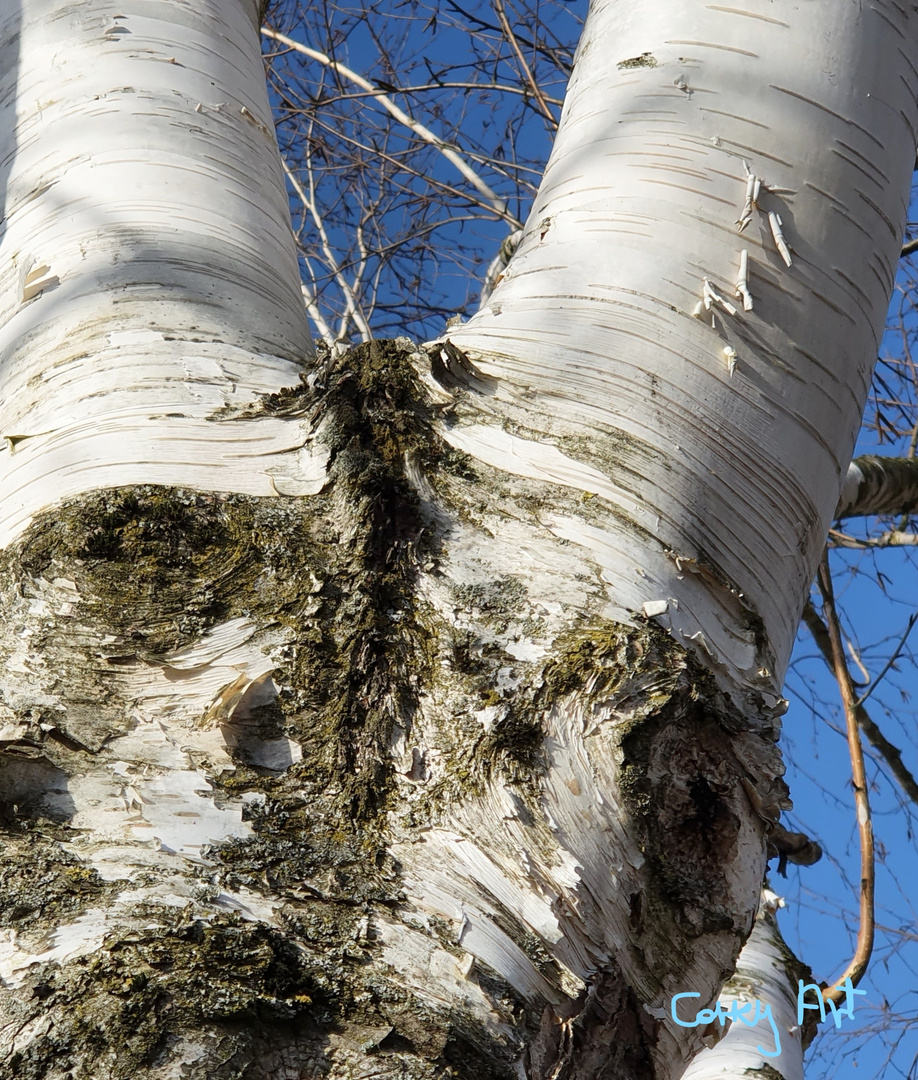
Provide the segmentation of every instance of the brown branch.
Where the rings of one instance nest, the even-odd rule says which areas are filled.
[[[901,253],[901,257],[906,257],[918,251],[918,239],[914,239],[904,244]]]
[[[549,107],[544,94],[524,56],[504,10],[503,0],[494,0],[494,7],[504,33],[519,62],[522,73],[532,89],[534,95],[543,113],[555,131],[559,125]]]
[[[918,806],[918,782],[906,765],[901,761],[901,750],[893,745],[870,716],[862,703],[856,709],[856,717],[859,726],[874,748],[882,757],[905,794]],[[803,619],[830,669],[833,669],[832,651],[827,627],[809,600],[803,611]]]
[[[844,972],[833,985],[823,990],[823,999],[838,1004],[847,999],[847,992],[838,985],[850,979],[853,985],[857,985],[865,972],[872,952],[874,933],[874,897],[875,883],[874,844],[864,760],[857,719],[857,698],[844,655],[841,632],[836,611],[827,549],[825,549],[817,575],[817,581],[823,601],[823,610],[831,649],[832,665],[843,701],[859,831],[861,862],[860,917],[855,954]]]

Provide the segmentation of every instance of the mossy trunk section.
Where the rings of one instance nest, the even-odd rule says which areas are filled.
[[[396,1080],[669,1080],[679,1075],[699,1036],[665,1020],[670,995],[689,988],[713,999],[750,930],[764,870],[766,832],[785,798],[771,717],[740,715],[710,674],[660,629],[636,614],[630,624],[608,621],[603,581],[587,557],[541,524],[546,507],[595,518],[599,501],[479,464],[439,437],[469,406],[463,389],[448,395],[432,381],[426,358],[401,341],[372,343],[320,364],[303,387],[269,398],[248,412],[311,419],[329,451],[328,484],[316,497],[258,499],[148,486],[96,492],[44,514],[1,559],[0,598],[7,618],[0,635],[0,796],[5,847],[0,899],[8,939],[0,947],[0,1080],[229,1080]]]

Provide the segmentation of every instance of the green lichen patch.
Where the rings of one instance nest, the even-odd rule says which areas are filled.
[[[251,820],[256,837],[227,843],[214,853],[225,871],[223,879],[228,886],[267,887],[272,894],[295,899],[307,898],[319,902],[318,918],[324,934],[339,934],[348,942],[362,909],[369,902],[394,906],[400,897],[397,866],[381,845],[380,833],[370,828],[362,831],[350,820],[335,812],[336,794],[316,792],[310,797],[280,794],[255,811]]]
[[[307,515],[298,500],[206,495],[181,489],[145,485],[98,492],[67,503],[38,518],[20,542],[0,555],[0,582],[10,611],[21,596],[45,597],[53,581],[73,581],[69,615],[32,626],[30,644],[43,658],[44,685],[34,680],[20,691],[20,697],[32,689],[41,704],[23,710],[38,734],[52,727],[58,736],[96,753],[108,739],[129,729],[129,712],[120,701],[119,677],[143,662],[166,668],[169,654],[194,642],[216,624],[241,615],[262,626],[280,623],[294,633],[314,605],[307,583],[323,574],[325,545],[314,537],[314,516]],[[66,685],[66,709],[50,704]]]
[[[496,775],[513,785],[528,785],[532,790],[544,765],[542,712],[537,702],[542,670],[539,664],[514,658],[493,642],[484,644],[473,630],[448,627],[439,651],[447,659],[448,673],[444,680],[450,692],[451,711],[439,734],[438,747],[443,754],[444,776],[430,793],[432,801],[448,803],[454,799],[479,796]],[[456,608],[471,613],[478,627],[487,626],[489,634],[505,634],[511,622],[519,622],[520,612],[525,605],[525,589],[517,578],[501,577],[487,583],[450,589]],[[489,716],[485,726],[477,715],[487,709]],[[502,686],[505,676],[510,684]]]
[[[83,616],[118,633],[137,655],[162,655],[192,640],[228,613],[227,601],[219,595],[220,586],[239,575],[244,554],[233,541],[227,499],[177,489],[143,486],[102,491],[69,503],[38,520],[10,556],[6,570],[18,578],[51,578],[65,575],[71,567],[79,570]]]
[[[299,388],[265,399],[261,411],[281,415],[311,413],[320,418],[331,458],[328,493],[308,500],[221,496],[147,485],[109,490],[75,500],[38,519],[20,544],[3,554],[0,574],[14,592],[62,577],[77,581],[77,616],[95,640],[115,637],[103,660],[66,624],[49,627],[35,642],[56,658],[60,672],[71,670],[93,717],[78,731],[79,696],[54,720],[60,730],[95,750],[126,721],[106,711],[115,697],[111,676],[137,660],[163,664],[172,652],[199,639],[211,626],[240,615],[261,626],[282,623],[291,639],[289,677],[279,704],[284,716],[265,719],[308,748],[301,771],[318,787],[337,787],[345,818],[366,819],[384,811],[390,783],[389,745],[397,730],[407,731],[431,666],[433,633],[415,592],[418,568],[437,559],[436,534],[407,475],[409,466],[435,475],[441,459],[457,464],[431,431],[434,414],[406,349],[385,342],[362,346],[317,371],[315,389]]]
[[[592,700],[613,698],[623,705],[633,702],[645,712],[666,700],[672,691],[684,662],[684,653],[668,635],[653,624],[647,623],[635,628],[616,623],[604,623],[570,633],[557,643],[557,652],[544,671],[544,698],[548,701],[574,693]]]
[[[384,810],[391,781],[390,744],[397,730],[409,731],[422,687],[431,674],[431,636],[415,592],[419,567],[437,559],[437,536],[406,473],[409,467],[434,474],[443,447],[432,432],[433,412],[407,351],[393,342],[371,342],[324,366],[315,376],[315,402],[305,398],[302,407],[322,412],[322,437],[329,449],[333,518],[341,522],[320,596],[322,607],[300,643],[300,655],[293,674],[310,717],[311,733],[303,732],[328,765],[328,779],[342,789],[342,800],[353,820],[364,820]],[[279,405],[269,398],[268,410]]]

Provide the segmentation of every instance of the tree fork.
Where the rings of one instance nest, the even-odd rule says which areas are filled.
[[[95,492],[40,517],[3,555],[6,738],[0,770],[5,829],[14,853],[7,874],[9,924],[19,935],[7,961],[2,1013],[30,1038],[12,1044],[6,1061],[17,1076],[53,1076],[52,1061],[71,1060],[75,1076],[164,1076],[187,1053],[190,1075],[214,1076],[221,1061],[268,1080],[285,1064],[341,1077],[364,1055],[417,1076],[599,1077],[669,1076],[676,1032],[660,1020],[668,997],[690,981],[712,995],[729,971],[751,925],[764,863],[764,836],[785,798],[775,746],[732,707],[711,676],[661,630],[639,617],[630,627],[596,618],[587,602],[550,616],[505,544],[505,566],[464,564],[449,550],[460,532],[496,553],[494,529],[510,504],[544,557],[549,555],[534,485],[472,463],[435,434],[467,395],[448,400],[425,372],[427,359],[402,342],[373,342],[317,369],[305,384],[248,407],[247,417],[307,418],[328,450],[329,484],[311,500],[216,495],[149,486]],[[35,844],[48,871],[29,879]]]
[[[319,1076],[521,1077],[531,1080],[674,1080],[705,1036],[666,1022],[671,994],[690,988],[712,1002],[754,923],[769,827],[786,799],[776,747],[784,668],[860,415],[901,236],[915,141],[914,18],[896,5],[797,7],[783,19],[714,6],[642,9],[596,0],[591,8],[554,154],[517,252],[480,314],[435,344],[435,364],[408,343],[377,343],[314,369],[250,0],[152,5],[134,0],[83,19],[56,0],[26,0],[3,10],[3,116],[10,139],[0,287],[4,389],[0,410],[2,756],[0,792],[10,844],[8,939],[0,950],[3,1065],[11,1077]],[[62,58],[63,83],[51,93],[20,93],[19,73],[46,71],[49,52]],[[739,270],[755,310],[725,300]],[[816,118],[827,134],[812,152]]]

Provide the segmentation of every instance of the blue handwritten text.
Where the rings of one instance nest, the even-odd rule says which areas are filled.
[[[700,992],[685,992],[673,996],[671,1003],[671,1016],[678,1026],[690,1028],[711,1023],[716,1020],[723,1026],[727,1020],[740,1021],[751,1027],[756,1026],[760,1020],[767,1019],[771,1026],[775,1043],[775,1051],[768,1051],[757,1045],[758,1051],[768,1057],[780,1056],[780,1035],[769,1003],[763,1004],[757,1000],[747,1002],[731,1001],[728,1006],[718,1000],[714,1009],[701,1009],[693,1021],[682,1021],[677,1015],[677,1000],[684,998],[700,998]]]
[[[804,1010],[818,1010],[820,1014],[820,1020],[826,1020],[826,1004],[830,1007],[831,1012],[836,1028],[841,1028],[841,1017],[854,1020],[854,995],[865,995],[867,991],[855,989],[849,976],[843,983],[839,984],[845,991],[845,1006],[836,1006],[833,1001],[824,999],[821,988],[815,984],[804,984],[802,980],[798,980],[799,986],[797,1001],[797,1023],[802,1025]],[[816,1000],[812,1003],[806,1003],[805,998],[806,993],[810,990],[814,991]]]
[[[713,1009],[701,1009],[691,1021],[681,1020],[677,1014],[677,1002],[684,998],[701,998],[700,992],[685,992],[673,996],[671,1003],[671,1015],[674,1022],[681,1027],[691,1028],[717,1022],[723,1027],[727,1021],[738,1022],[754,1027],[763,1019],[768,1021],[773,1032],[775,1049],[771,1052],[758,1045],[756,1049],[766,1057],[778,1057],[781,1052],[780,1034],[769,1003],[763,1003],[758,1000],[742,1002],[734,1000],[728,1004],[718,1001]],[[797,1011],[797,1024],[802,1024],[805,1010],[818,1010],[822,1021],[827,1017],[826,1008],[828,1004],[836,1028],[841,1027],[841,1018],[854,1019],[854,995],[864,995],[866,991],[855,989],[849,977],[840,985],[845,991],[845,1005],[836,1005],[833,1001],[825,999],[821,988],[814,983],[804,984],[803,980],[798,980]],[[815,1000],[807,1003],[806,996],[809,991],[815,992]]]

